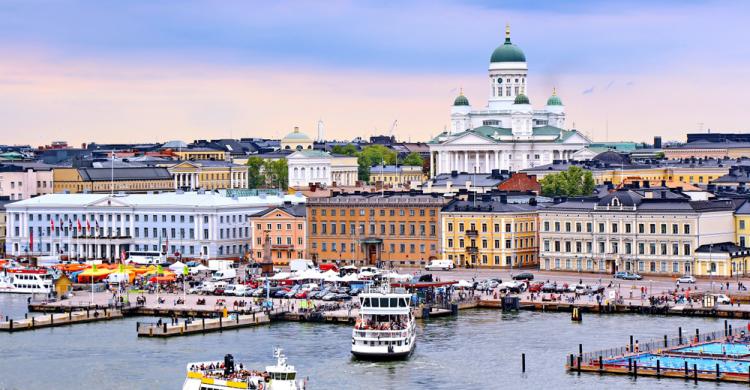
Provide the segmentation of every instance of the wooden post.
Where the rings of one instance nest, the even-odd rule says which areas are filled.
[[[522,361],[522,372],[525,372],[526,367],[525,358],[525,353],[522,353],[521,359]]]
[[[31,320],[31,324],[33,329],[35,326],[35,317],[32,317]]]
[[[630,335],[630,349],[629,349],[631,353],[634,352],[634,339],[633,335]]]
[[[222,322],[222,318],[220,315],[219,320],[219,329],[221,333],[222,331],[222,326],[223,326]]]
[[[716,363],[716,379],[719,380],[720,378],[720,370],[719,363]]]
[[[633,371],[634,377],[638,378],[637,377],[638,371],[637,366],[638,368],[637,363],[637,361],[635,361],[633,365]]]
[[[575,355],[571,354],[569,356],[570,363],[569,364],[570,369],[573,370],[574,368],[574,356]],[[11,330],[12,328],[12,323],[11,325]]]
[[[656,364],[656,370],[657,378],[661,377],[660,376],[660,360],[657,359]]]
[[[700,342],[700,335],[699,330],[700,329],[696,328],[696,343],[699,342]]]
[[[729,326],[729,335],[731,336],[733,333],[732,329],[732,325],[730,323]]]
[[[72,311],[69,311],[69,321],[72,321]]]
[[[682,329],[680,326],[678,329],[679,339],[679,343],[680,345],[683,344],[682,337]]]
[[[205,332],[205,318],[202,318],[202,330],[204,334]]]
[[[583,357],[579,355],[577,359],[577,363],[578,371],[579,375],[581,372],[582,358]]]
[[[579,344],[579,356],[582,356],[583,352],[583,349],[582,344]]]
[[[166,334],[167,332],[167,326],[166,321],[163,325],[163,333]]]
[[[628,371],[629,373],[632,372],[632,358],[629,357],[628,360]]]
[[[689,376],[688,362],[686,361],[684,361],[684,370],[685,378],[687,379]]]
[[[9,329],[12,333],[13,329],[13,319],[10,319],[9,322]]]
[[[54,321],[53,314],[50,314],[50,325],[54,325]]]
[[[694,381],[697,385],[698,378],[698,375],[697,364],[693,364],[693,373]]]
[[[600,354],[598,361],[599,359],[599,369],[600,371],[603,370],[603,358]]]

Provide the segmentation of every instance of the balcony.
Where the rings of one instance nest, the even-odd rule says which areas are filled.
[[[466,248],[466,252],[471,254],[475,254],[478,253],[478,247],[474,246],[467,246]]]
[[[271,249],[285,250],[288,249],[294,249],[294,245],[290,244],[271,244]]]
[[[466,235],[469,237],[477,237],[478,235],[478,231],[474,229],[470,230],[466,230]]]

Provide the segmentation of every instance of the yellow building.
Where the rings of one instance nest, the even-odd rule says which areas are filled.
[[[705,244],[696,249],[695,254],[695,263],[693,268],[695,276],[725,278],[729,278],[743,276],[747,275],[748,260],[750,260],[750,249],[730,242],[721,242],[723,243]]]
[[[313,140],[305,134],[300,132],[298,127],[294,127],[294,131],[288,134],[280,140],[280,150],[298,150],[313,149]]]
[[[172,176],[166,168],[154,167],[133,167],[97,168],[86,167],[80,168],[65,168],[53,168],[53,186],[55,193],[69,192],[74,193],[88,192],[92,193],[125,192],[133,193],[155,191],[169,191],[174,189]]]
[[[377,165],[370,168],[370,183],[375,184],[383,185],[386,187],[413,187],[420,184],[426,180],[421,166],[387,165],[383,166]]]
[[[742,247],[747,247],[750,243],[750,201],[746,201],[734,212],[735,232],[735,243]]]
[[[442,209],[441,214],[442,246],[443,258],[452,260],[457,267],[502,268],[515,268],[538,266],[538,220],[537,211],[539,207],[535,204],[508,204],[506,195],[494,194],[485,194],[479,199],[453,200]]]
[[[0,200],[0,256],[4,257],[5,253],[6,228],[7,224],[7,214],[4,205],[10,201],[6,197]]]
[[[172,154],[181,160],[209,160],[224,161],[228,159],[228,155],[225,151],[201,147],[193,148],[173,150]]]
[[[248,188],[248,172],[246,166],[239,165],[224,161],[209,161],[182,161],[176,164],[172,163],[162,165],[168,169],[173,178],[175,189],[180,188],[190,190],[201,189],[212,190],[217,189]]]

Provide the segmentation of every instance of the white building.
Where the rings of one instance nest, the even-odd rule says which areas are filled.
[[[357,180],[358,166],[356,157],[344,156],[334,156],[327,152],[316,150],[300,150],[287,156],[289,186],[295,188],[306,187],[312,183],[318,183],[322,185],[329,186],[334,183],[338,186],[354,186]]]
[[[591,142],[577,130],[565,130],[565,108],[554,90],[543,109],[533,109],[526,93],[528,79],[526,57],[522,50],[511,43],[509,29],[507,29],[505,42],[493,51],[491,56],[489,70],[490,91],[487,107],[474,110],[462,92],[455,100],[451,112],[451,129],[439,135],[429,143],[432,175],[454,171],[473,173],[487,173],[495,169],[503,169],[515,171],[550,163],[554,160],[567,159]]]
[[[31,163],[33,164],[0,164],[0,196],[8,196],[10,200],[18,200],[27,199],[38,195],[52,193],[53,191],[53,176],[52,167],[41,164]]]
[[[13,256],[60,254],[78,258],[97,259],[118,259],[122,251],[165,251],[170,257],[178,253],[185,258],[240,258],[250,249],[253,226],[247,223],[247,217],[271,206],[281,205],[285,200],[295,203],[305,203],[305,197],[298,195],[277,196],[273,195],[230,197],[224,192],[200,192],[114,195],[102,194],[49,194],[6,205],[7,217],[6,254]]]

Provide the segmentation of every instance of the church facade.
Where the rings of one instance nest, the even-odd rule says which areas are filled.
[[[462,92],[456,98],[451,109],[451,127],[429,142],[431,176],[454,171],[473,173],[489,173],[494,169],[516,171],[571,158],[573,154],[590,144],[590,140],[574,129],[565,130],[565,107],[554,89],[542,109],[534,109],[526,93],[528,67],[525,55],[519,47],[511,43],[510,31],[507,27],[505,42],[492,52],[489,69],[490,93],[486,107],[474,109]]]

